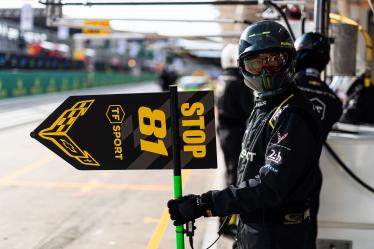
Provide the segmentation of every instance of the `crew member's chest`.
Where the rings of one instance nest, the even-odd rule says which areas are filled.
[[[269,139],[270,139],[272,130],[268,123],[271,113],[257,113],[249,122],[245,133],[243,139],[241,152],[239,158],[238,169],[238,173],[241,174],[246,167],[251,167],[251,171],[258,172],[259,168],[263,165],[265,159],[264,156]]]

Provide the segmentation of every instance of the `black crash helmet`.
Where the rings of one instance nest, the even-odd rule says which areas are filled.
[[[266,20],[258,22],[247,27],[241,34],[239,45],[239,58],[238,60],[239,66],[243,74],[245,84],[252,89],[257,92],[260,97],[274,96],[285,91],[291,83],[292,76],[294,73],[294,61],[295,51],[293,41],[289,33],[283,25],[273,21]],[[268,72],[267,70],[263,70],[258,74],[253,74],[246,70],[245,62],[250,58],[260,54],[281,53],[286,58],[286,62],[278,72]]]
[[[296,70],[299,71],[306,68],[314,68],[320,71],[320,72],[324,70],[328,63],[330,59],[330,43],[329,39],[325,36],[319,33],[314,32],[310,32],[304,34],[295,41],[296,55]]]

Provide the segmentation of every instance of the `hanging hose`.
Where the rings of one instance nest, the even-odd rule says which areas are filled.
[[[361,179],[348,168],[348,167],[340,158],[330,146],[326,141],[325,144],[324,144],[326,148],[332,156],[345,171],[349,176],[350,176],[363,187],[367,190],[372,193],[374,193],[374,188],[370,186]]]
[[[215,241],[211,244],[205,249],[210,249],[220,238],[224,231],[224,230],[229,223],[233,216],[234,215],[232,215],[225,217],[225,218],[220,227],[219,228],[218,233],[217,231],[218,236]]]
[[[305,34],[305,30],[306,18],[304,15],[301,20],[301,33],[302,35]]]

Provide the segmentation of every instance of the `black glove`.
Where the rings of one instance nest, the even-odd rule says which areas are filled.
[[[212,202],[212,195],[210,191],[200,196],[198,195],[188,195],[176,200],[169,200],[167,204],[169,211],[171,219],[175,221],[172,223],[176,226],[182,225],[186,223],[202,216],[209,217],[214,215],[213,207]]]

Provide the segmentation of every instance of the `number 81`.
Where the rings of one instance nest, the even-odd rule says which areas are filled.
[[[163,111],[157,109],[153,110],[147,107],[142,106],[138,110],[139,125],[140,133],[146,136],[150,136],[152,135],[158,138],[156,142],[152,142],[144,139],[140,139],[140,146],[142,151],[147,151],[153,153],[167,156],[168,152],[166,148],[163,140],[166,136],[167,131],[166,130],[166,117]]]

